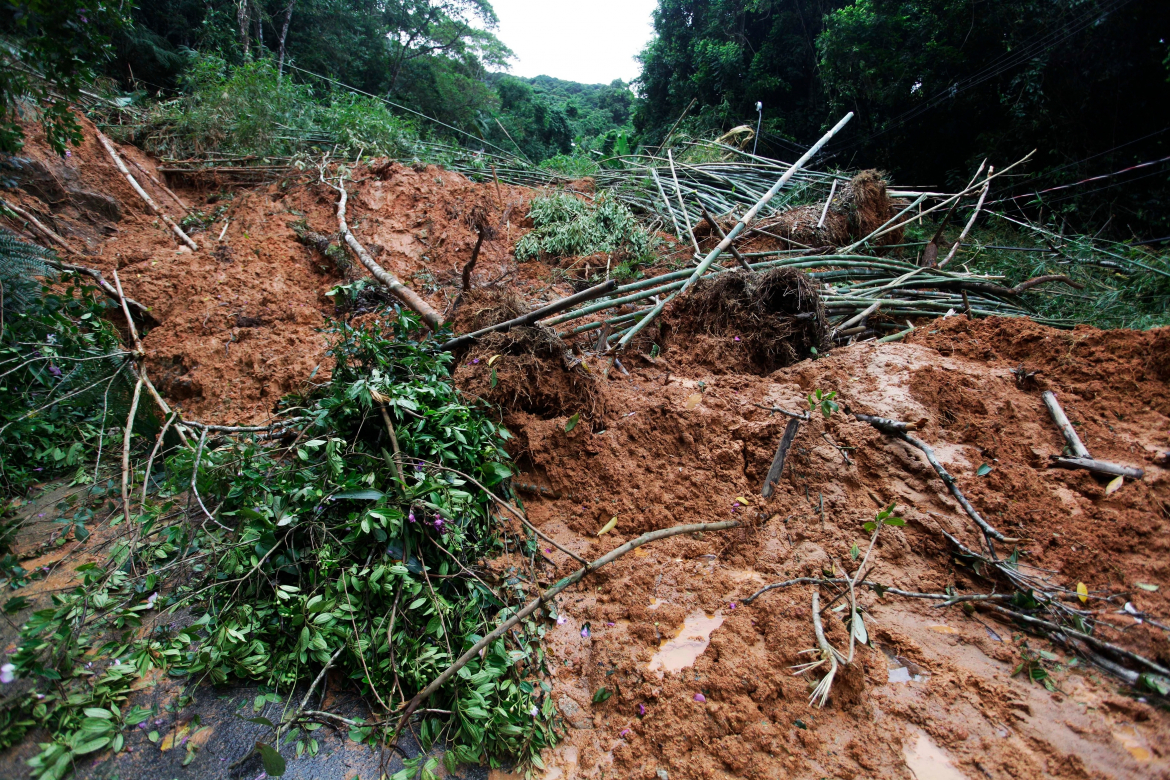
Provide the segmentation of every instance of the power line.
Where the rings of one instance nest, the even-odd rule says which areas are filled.
[[[377,99],[390,106],[420,117],[493,148],[512,158],[516,159],[513,153],[472,134],[415,110],[393,102],[381,96],[372,94],[351,86],[332,78],[303,69],[286,61],[285,67],[307,74],[339,86],[356,93]]]
[[[1087,183],[1106,179],[1135,170],[1148,167],[1170,161],[1170,155],[1157,160],[1149,161],[1132,166],[1110,173],[1091,177],[1072,183],[1053,187],[997,200],[987,204],[989,206],[1012,201],[1022,198],[1033,197],[1043,194],[1071,188]],[[1088,191],[1095,192],[1108,187],[1103,187]],[[1119,182],[1109,186],[1115,186],[1129,182]],[[1144,176],[1129,181],[1133,181],[1146,177]],[[1148,175],[1156,175],[1156,171]],[[1055,199],[1058,201],[1063,199]]]

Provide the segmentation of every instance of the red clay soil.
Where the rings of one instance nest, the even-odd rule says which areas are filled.
[[[759,493],[786,420],[752,404],[801,409],[813,389],[834,390],[852,410],[925,423],[919,431],[987,520],[1018,543],[1020,566],[1065,587],[1126,594],[1134,609],[1165,625],[1170,614],[1170,473],[1154,459],[1170,447],[1170,331],[1058,331],[1024,320],[951,318],[922,326],[902,344],[862,343],[765,374],[720,370],[687,339],[675,339],[653,360],[631,349],[618,367],[578,349],[584,368],[549,353],[517,375],[549,389],[538,404],[518,393],[498,395],[523,482],[547,489],[524,495],[530,519],[565,547],[593,559],[644,532],[684,523],[739,519],[742,527],[701,537],[682,536],[645,546],[595,573],[560,603],[565,622],[548,630],[553,696],[567,724],[567,740],[546,755],[547,778],[1033,778],[1170,778],[1170,715],[1061,647],[1029,636],[987,613],[862,592],[870,640],[839,674],[824,710],[809,705],[808,695],[825,670],[793,675],[814,645],[809,584],[774,590],[746,606],[742,600],[769,582],[854,570],[851,548],[869,543],[862,524],[891,502],[907,525],[881,529],[869,579],[913,592],[987,592],[992,586],[953,553],[941,530],[976,548],[977,532],[919,452],[840,412],[802,426],[774,495],[766,502]],[[302,219],[318,233],[336,232],[335,194],[307,176],[232,194],[224,261],[214,254],[220,222],[195,235],[201,251],[188,254],[124,192],[89,143],[70,163],[98,171],[124,208],[116,234],[91,246],[103,271],[121,267],[130,294],[152,307],[158,324],[145,339],[152,372],[188,413],[212,422],[264,420],[281,394],[300,386],[324,359],[320,326],[333,304],[323,295],[341,276],[296,240],[291,224]],[[541,262],[515,267],[510,255],[531,192],[508,187],[501,205],[491,185],[476,185],[453,173],[391,166],[386,180],[358,168],[349,210],[354,231],[384,265],[442,309],[457,293],[457,272],[475,239],[464,218],[475,204],[486,208],[502,238],[486,246],[477,275],[482,283],[512,268],[515,290],[532,305],[567,291]],[[1055,391],[1094,457],[1143,467],[1147,475],[1112,492],[1088,473],[1045,468],[1064,443],[1039,398],[1045,388]],[[1168,665],[1168,632],[1120,611],[1102,616],[1098,635]],[[491,370],[532,355],[509,354],[488,366],[490,344],[461,358],[455,382],[467,392],[489,394]],[[1012,673],[1025,652],[1053,652],[1059,661],[1046,660],[1055,692]],[[825,612],[826,637],[839,649],[849,644],[839,612]],[[549,545],[550,582],[576,565]],[[694,662],[666,672],[653,659],[663,649],[667,660]],[[696,635],[690,653],[663,643]],[[80,221],[55,211],[55,224],[63,230]],[[566,434],[566,421],[580,411],[583,420]],[[734,340],[721,347],[734,365]],[[603,686],[612,696],[593,704]],[[616,516],[612,532],[596,533]]]

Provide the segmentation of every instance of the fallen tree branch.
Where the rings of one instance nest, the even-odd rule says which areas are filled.
[[[6,208],[25,220],[39,232],[52,241],[60,246],[67,252],[74,255],[80,255],[81,253],[71,247],[62,237],[39,221],[35,216],[20,207],[0,199],[0,207]]]
[[[555,301],[541,308],[511,320],[487,327],[469,334],[464,334],[449,340],[438,347],[442,351],[454,351],[489,333],[509,330],[514,327],[528,326],[542,319],[561,312],[580,303],[588,301],[611,292],[617,285],[616,280],[611,279],[605,282],[568,297]]]
[[[386,270],[374,260],[351,232],[346,221],[346,212],[348,195],[343,179],[337,186],[325,179],[323,166],[321,172],[321,181],[339,192],[337,212],[340,233],[346,243],[370,273],[396,297],[412,310],[417,313],[432,331],[438,330],[442,324],[440,316],[425,300],[414,291],[400,282],[394,275]]]
[[[84,274],[93,279],[107,296],[120,303],[124,302],[144,317],[150,317],[150,311],[147,307],[133,299],[119,294],[116,288],[107,281],[100,272],[95,269],[50,259],[45,259],[47,264],[61,271]]]
[[[771,412],[776,412],[791,418],[802,421],[807,422],[811,419],[810,413],[795,413],[779,407],[765,405],[753,402],[752,405]]]
[[[905,432],[911,429],[907,423],[855,413],[855,418],[868,423],[883,433],[899,439],[922,451],[930,464],[968,515],[980,528],[987,539],[989,549],[994,557],[994,550],[990,540],[994,539],[1007,543],[1017,543],[1018,539],[1006,537],[985,521],[965,497],[956,484],[954,479],[938,460],[931,448],[920,440]]]
[[[153,213],[160,217],[182,242],[193,251],[198,251],[198,245],[162,210],[148,193],[143,189],[124,164],[110,140],[101,131],[95,131],[99,141],[106,150],[117,168],[123,175]]]
[[[532,614],[543,604],[596,570],[644,544],[684,533],[725,530],[739,526],[739,521],[720,521],[722,522],[681,525],[644,534],[613,550],[561,580],[552,587],[531,601],[523,608],[479,641],[429,684],[415,695],[405,709],[397,725],[391,741],[395,742],[412,713],[463,667],[478,656],[479,652],[504,635],[513,627]]]

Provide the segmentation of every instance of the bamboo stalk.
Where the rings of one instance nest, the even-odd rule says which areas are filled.
[[[672,150],[668,149],[667,154],[677,198],[684,221],[688,236],[695,250],[696,255],[701,254],[701,251],[691,225],[688,212],[686,210],[673,159]]]
[[[98,139],[109,155],[119,170],[150,209],[166,223],[181,241],[193,251],[198,251],[198,246],[157,204],[132,175],[121,159],[111,141],[101,131],[95,131]]]
[[[755,205],[746,212],[728,234],[697,267],[678,292],[659,304],[625,335],[618,343],[618,348],[624,348],[632,338],[661,313],[667,303],[675,297],[685,294],[696,281],[703,276],[714,262],[748,226],[762,208],[790,181],[794,174],[818,152],[830,139],[852,119],[853,113],[849,112],[798,160],[792,165]]]
[[[1052,391],[1044,391],[1042,396],[1043,401],[1053,419],[1066,441],[1075,458],[1092,459],[1091,455],[1082,442]]]

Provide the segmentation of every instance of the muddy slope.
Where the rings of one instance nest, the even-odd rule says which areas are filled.
[[[920,432],[989,522],[1020,541],[1020,562],[1064,585],[1126,593],[1137,611],[1170,616],[1170,475],[1154,458],[1170,447],[1170,332],[1055,331],[1024,320],[951,318],[922,326],[903,344],[857,345],[763,374],[742,343],[709,335],[671,339],[653,360],[632,349],[619,368],[584,354],[584,367],[556,355],[506,355],[489,368],[487,345],[462,357],[455,376],[460,388],[498,401],[514,442],[529,517],[560,543],[591,559],[643,532],[682,523],[740,518],[737,530],[652,544],[600,571],[561,603],[567,622],[551,630],[549,664],[568,739],[548,756],[549,778],[991,777],[1124,778],[1170,777],[1170,717],[1099,671],[987,615],[864,593],[871,642],[839,677],[823,711],[807,702],[820,673],[792,674],[814,645],[808,584],[772,591],[746,606],[743,599],[767,583],[852,569],[851,548],[868,542],[861,525],[891,501],[908,524],[881,531],[872,579],[904,590],[982,592],[990,587],[947,545],[943,530],[974,546],[974,529],[919,453],[840,413],[802,427],[774,497],[764,502],[759,490],[786,421],[751,404],[799,408],[812,389],[834,390],[854,410],[925,422]],[[163,392],[200,420],[235,423],[264,420],[280,396],[329,371],[320,328],[334,306],[324,293],[343,278],[333,261],[296,241],[296,222],[327,235],[335,231],[334,193],[308,176],[232,193],[179,190],[204,213],[228,207],[195,236],[201,250],[188,254],[109,174],[108,162],[88,143],[68,161],[88,190],[113,194],[120,218],[102,220],[68,200],[53,205],[28,192],[20,199],[89,251],[104,272],[118,266],[131,295],[151,306],[158,324],[145,337],[151,369]],[[438,169],[359,168],[351,185],[350,224],[376,257],[442,311],[458,292],[457,274],[475,238],[466,217],[474,205],[484,207],[500,237],[484,246],[478,282],[500,278],[532,306],[570,291],[552,267],[511,260],[531,191],[479,185]],[[1039,399],[1042,389],[1055,390],[1094,456],[1143,467],[1147,476],[1107,496],[1104,485],[1085,473],[1048,470],[1045,462],[1063,446]],[[1118,613],[1102,636],[1170,664],[1167,632]],[[1023,656],[1042,649],[1059,657],[1047,662],[1056,691],[1011,675]],[[841,619],[830,611],[825,630],[838,648],[848,643]],[[568,557],[550,547],[550,580],[571,570]],[[505,392],[524,381],[544,392]],[[566,420],[578,412],[583,421],[566,434]],[[614,516],[614,531],[595,535]],[[613,696],[591,702],[603,686]]]

